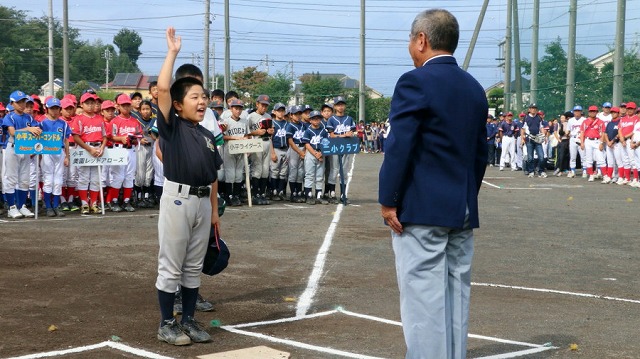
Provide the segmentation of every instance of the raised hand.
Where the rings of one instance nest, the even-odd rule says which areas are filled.
[[[177,53],[180,51],[181,47],[181,37],[179,36],[176,37],[176,33],[175,28],[172,27],[168,27],[166,31],[167,47],[169,51]]]

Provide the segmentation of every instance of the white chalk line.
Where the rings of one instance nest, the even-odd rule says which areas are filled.
[[[506,359],[520,357],[545,351],[559,349],[556,347],[554,347],[541,347],[529,349],[513,352],[501,354],[481,357],[475,359]]]
[[[338,312],[338,310],[334,310],[330,311],[322,312],[300,316],[290,317],[267,321],[255,322],[232,325],[225,326],[225,328],[237,328],[254,327],[275,324],[297,321],[305,319],[310,319],[329,315],[334,314]]]
[[[540,288],[534,288],[519,286],[514,286],[498,284],[486,283],[482,283],[472,282],[471,285],[476,286],[481,286],[498,288],[511,289],[539,292],[567,295],[573,296],[590,298],[607,300],[640,304],[640,300],[621,298],[602,295],[592,294],[587,293],[573,292],[557,290]]]
[[[490,341],[498,342],[508,344],[524,346],[535,348],[543,347],[545,345],[541,345],[524,342],[516,341],[493,337],[477,335],[473,334],[468,334],[468,338],[480,339]],[[345,310],[341,308],[337,311],[343,314],[356,317],[393,325],[398,326],[402,326],[401,322],[373,316],[353,312]]]
[[[142,357],[152,359],[173,359],[173,358],[161,355],[144,350],[131,347],[120,343],[108,341],[96,344],[63,350],[31,354],[17,357],[7,358],[10,359],[35,359],[79,353],[104,348],[110,348],[136,355]]]
[[[385,359],[385,358],[369,356],[348,352],[327,347],[323,347],[286,339],[279,338],[263,334],[246,331],[228,327],[223,327],[221,328],[233,333],[240,334],[265,340],[276,343],[283,344],[303,349],[315,351],[328,354],[337,355],[348,358],[371,359]]]
[[[483,183],[494,188],[498,189],[502,188],[500,186],[496,185],[486,181],[487,180],[483,180],[482,183]]]
[[[341,202],[337,207],[332,221],[327,231],[323,242],[319,250],[314,264],[313,269],[308,281],[307,287],[299,298],[296,308],[296,316],[302,316],[307,314],[319,285],[320,278],[322,277],[324,265],[325,265],[327,255],[329,251],[335,231],[340,220],[340,219],[344,206]],[[355,158],[347,176],[347,182],[345,188],[345,197],[348,192],[349,185],[351,181],[353,172],[355,165]]]

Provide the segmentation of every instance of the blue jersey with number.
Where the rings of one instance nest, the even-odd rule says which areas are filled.
[[[47,118],[40,124],[43,132],[56,132],[62,134],[62,144],[64,144],[64,139],[67,139],[72,133],[71,129],[68,124],[64,119],[60,119],[52,120]]]
[[[313,149],[317,151],[321,149],[321,142],[323,138],[328,138],[328,133],[324,127],[320,125],[318,129],[314,129],[313,127],[309,126],[304,133],[302,141],[304,143],[309,143]]]
[[[302,144],[302,140],[304,133],[305,129],[303,124],[299,122],[299,123],[288,122],[286,129],[287,139],[292,138],[294,143],[297,144]]]
[[[356,125],[352,117],[347,115],[343,116],[339,116],[333,115],[327,122],[326,128],[329,132],[333,132],[337,135],[340,135],[350,131],[355,131]]]
[[[272,143],[274,148],[284,148],[288,147],[287,138],[287,122],[284,120],[279,120],[275,119],[277,120],[273,120],[273,126],[274,132],[272,136]]]

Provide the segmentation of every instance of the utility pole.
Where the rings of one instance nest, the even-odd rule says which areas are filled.
[[[514,50],[515,84],[515,94],[516,92],[515,105],[517,111],[522,111],[523,107],[522,100],[522,74],[520,62],[521,61],[520,52],[519,24],[518,9],[518,5],[517,0],[512,0],[513,14],[513,26],[514,46]]]
[[[484,0],[484,2],[473,34],[468,51],[467,52],[462,68],[467,71],[477,40],[483,21],[488,6],[489,0]]]
[[[210,89],[214,90],[217,89],[218,83],[217,85],[217,80],[215,62],[215,42],[212,42],[211,45],[212,51],[211,55],[212,65],[212,75],[213,77],[211,81],[212,88]]]
[[[539,37],[539,22],[540,0],[533,0],[533,12],[532,35],[532,42],[531,65],[531,74],[530,89],[531,103],[537,103],[538,87],[538,59]]]
[[[64,94],[69,93],[69,57],[68,34],[68,0],[63,0],[63,90]]]
[[[203,83],[206,89],[208,85],[209,81],[209,47],[210,25],[211,21],[210,20],[210,0],[205,0],[205,8],[204,31],[204,60]]]
[[[268,54],[266,55],[265,56],[265,62],[264,60],[265,68],[265,72],[266,72],[268,76],[269,74],[269,58]]]
[[[359,95],[359,121],[365,121],[365,99],[366,93],[365,78],[365,26],[365,0],[361,0],[360,30],[360,72]]]
[[[225,95],[230,89],[230,40],[229,17],[229,0],[225,0],[225,60],[225,70],[224,83],[224,87]]]
[[[618,0],[617,4],[616,31],[614,57],[614,67],[613,90],[613,105],[616,106],[623,101],[623,84],[624,62],[624,40],[625,30],[626,8],[626,0]]]
[[[49,53],[48,51],[49,59],[49,87],[50,87],[49,91],[51,96],[55,96],[54,81],[54,52],[53,33],[54,29],[53,16],[53,0],[49,0],[49,7],[48,30],[48,41]]]
[[[512,0],[507,0],[507,17],[506,21],[507,23],[505,41],[505,53],[504,57],[505,61],[505,69],[504,92],[504,107],[505,111],[511,111],[511,56],[512,34],[512,23],[513,5]]]
[[[565,95],[565,108],[570,109],[575,105],[575,68],[576,46],[576,32],[577,10],[577,0],[570,0],[569,19],[569,32],[567,60],[566,94]]]
[[[110,49],[106,49],[104,50],[103,59],[104,57],[106,61],[105,76],[105,84],[106,90],[108,90],[109,74],[109,62],[112,58],[112,53],[108,50]]]

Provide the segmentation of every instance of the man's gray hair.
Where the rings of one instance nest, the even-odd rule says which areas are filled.
[[[449,11],[442,9],[433,9],[423,11],[417,15],[412,24],[411,33],[413,39],[420,33],[424,33],[430,44],[432,50],[441,50],[449,52],[453,54],[457,47],[459,38],[459,26],[455,17]]]

